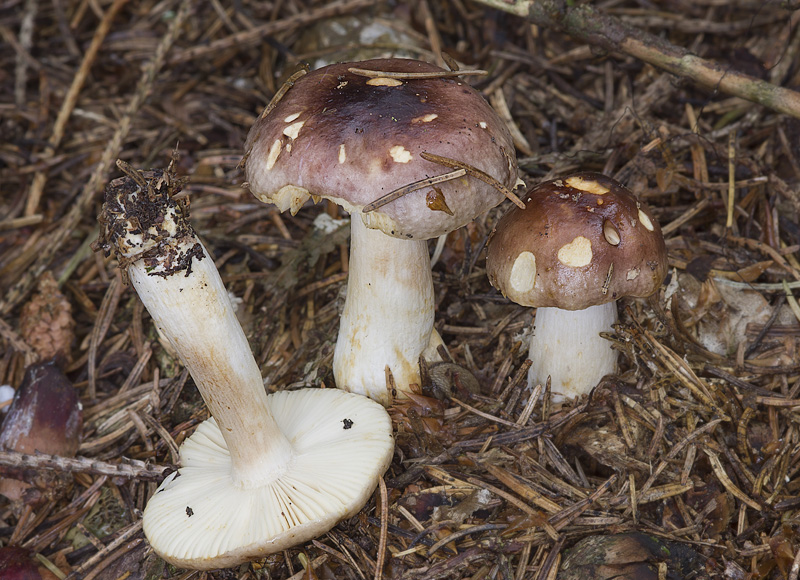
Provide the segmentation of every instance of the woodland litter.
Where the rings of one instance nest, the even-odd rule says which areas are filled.
[[[581,578],[797,580],[800,573],[800,166],[800,12],[798,2],[615,0],[573,5],[552,0],[260,1],[163,2],[5,0],[0,8],[0,384],[19,388],[31,366],[50,365],[70,381],[82,403],[82,435],[75,457],[0,450],[0,476],[29,483],[19,499],[0,498],[0,567],[13,560],[68,580],[205,579],[462,579],[545,580]],[[546,384],[528,387],[528,339],[536,310],[511,303],[489,285],[484,249],[493,226],[513,204],[509,199],[438,244],[431,240],[437,329],[447,349],[444,362],[423,362],[419,390],[389,407],[397,447],[383,483],[360,512],[311,542],[223,571],[187,571],[168,566],[151,551],[142,531],[142,511],[160,481],[178,468],[178,447],[209,414],[191,378],[109,256],[93,250],[104,189],[120,173],[118,158],[140,170],[165,169],[174,157],[194,228],[218,266],[269,392],[333,386],[333,355],[348,272],[349,216],[331,202],[308,203],[294,216],[257,201],[244,186],[240,163],[247,132],[286,80],[304,67],[389,56],[421,59],[445,68],[488,72],[458,77],[481,93],[509,127],[526,187],[583,170],[605,173],[623,183],[648,204],[665,235],[670,270],[660,290],[648,299],[619,299],[619,322],[606,337],[619,352],[619,372],[603,378],[589,396],[558,403]]]

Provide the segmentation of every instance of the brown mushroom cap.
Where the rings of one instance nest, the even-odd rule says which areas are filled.
[[[487,273],[493,286],[516,303],[534,307],[555,307],[567,310],[578,310],[612,301],[624,296],[642,297],[650,295],[661,285],[668,268],[666,249],[660,227],[648,208],[620,183],[602,174],[585,172],[540,184],[523,196],[527,209],[512,208],[498,223],[488,245]]]
[[[0,573],[4,580],[59,580],[57,576],[37,560],[33,552],[26,548],[15,546],[5,546],[0,549]]]
[[[82,410],[77,391],[69,380],[53,361],[31,365],[27,370],[22,383],[17,391],[0,430],[0,449],[32,454],[37,452],[68,457],[75,456],[79,448],[82,425]],[[0,494],[14,500],[23,499],[30,485],[22,481],[9,478],[0,478]],[[57,475],[47,471],[47,476],[55,476],[46,480],[48,491],[55,494],[59,486]],[[42,499],[33,494],[28,499],[34,503]]]
[[[352,68],[401,73],[442,72],[438,67],[421,61],[393,58],[332,65],[314,71],[298,79],[267,116],[254,123],[246,143],[246,177],[253,194],[266,203],[287,195],[312,195],[331,199],[353,212],[396,189],[423,179],[446,173],[453,170],[422,158],[419,153],[426,152],[464,162],[486,173],[512,189],[516,185],[517,169],[512,140],[503,122],[480,95],[460,78],[406,79],[361,76],[348,71]],[[363,216],[366,225],[396,237],[426,239],[455,230],[502,201],[503,195],[493,187],[473,177],[465,176],[420,189]]]
[[[32,365],[27,369],[23,382],[17,391],[0,430],[0,448],[32,454],[37,452],[67,456],[75,456],[79,447],[82,422],[82,410],[77,391],[69,380],[53,362]]]

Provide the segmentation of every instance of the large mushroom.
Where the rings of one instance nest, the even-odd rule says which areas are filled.
[[[169,172],[156,171],[145,174],[126,167],[127,176],[109,184],[100,220],[104,227],[98,246],[114,251],[153,320],[186,365],[212,415],[181,445],[181,469],[167,477],[146,505],[143,529],[154,550],[170,563],[186,568],[205,569],[231,566],[281,550],[320,535],[362,507],[391,460],[393,445],[390,420],[384,408],[367,398],[334,389],[305,389],[267,395],[259,370],[214,263],[190,227],[185,204],[172,199],[180,185]]]
[[[511,300],[522,305],[537,308],[533,335],[530,344],[530,384],[544,383],[550,377],[553,392],[571,398],[590,392],[604,375],[615,372],[617,357],[609,342],[600,336],[600,332],[610,332],[617,319],[616,300],[624,296],[643,297],[654,293],[662,283],[668,268],[666,249],[659,225],[645,205],[620,183],[602,174],[586,172],[536,185],[524,197],[526,210],[513,208],[497,223],[488,243],[487,272],[491,284]]]
[[[418,356],[438,361],[436,348],[441,341],[434,329],[434,299],[427,240],[459,228],[502,201],[503,195],[487,176],[508,189],[517,185],[517,169],[512,140],[504,123],[478,93],[460,79],[429,63],[405,59],[379,59],[324,67],[299,78],[279,101],[270,105],[252,127],[245,146],[245,171],[249,189],[258,198],[295,213],[310,197],[332,199],[351,214],[351,248],[347,294],[332,366],[338,387],[370,396],[386,405],[392,400],[386,386],[386,366],[390,369],[401,396],[411,383],[419,383]],[[371,212],[371,204],[385,195],[411,184],[419,188]]]

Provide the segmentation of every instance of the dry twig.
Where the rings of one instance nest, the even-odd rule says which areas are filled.
[[[740,97],[800,119],[800,94],[795,91],[777,86],[737,71],[732,67],[712,62],[695,55],[683,48],[671,44],[662,38],[634,28],[588,4],[572,5],[556,0],[475,0],[480,3],[525,18],[536,25],[562,31],[580,40],[610,51],[621,52],[658,67],[670,73],[690,80],[707,89]]]

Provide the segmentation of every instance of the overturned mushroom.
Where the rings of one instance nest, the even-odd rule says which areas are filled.
[[[115,252],[146,308],[189,370],[213,417],[200,425],[181,447],[181,468],[166,479],[150,499],[144,513],[144,531],[154,550],[168,562],[186,568],[207,569],[231,566],[281,550],[320,535],[362,507],[390,462],[393,449],[390,418],[381,406],[367,398],[334,389],[305,389],[267,395],[259,370],[214,263],[188,223],[187,206],[171,198],[180,189],[170,172],[155,171],[146,174],[127,168],[128,176],[110,183],[100,219],[105,228],[98,245]]]

